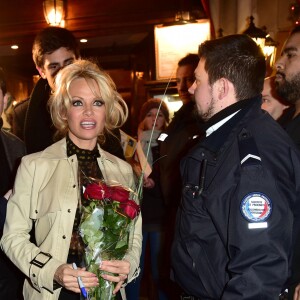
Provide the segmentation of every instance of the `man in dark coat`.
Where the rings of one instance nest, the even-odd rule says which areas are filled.
[[[159,139],[160,143],[160,176],[161,188],[165,204],[167,208],[166,220],[168,234],[164,242],[164,251],[166,259],[164,261],[164,270],[161,271],[164,273],[165,282],[164,286],[168,294],[170,299],[176,298],[180,292],[180,289],[170,281],[169,276],[170,264],[169,257],[170,249],[173,237],[175,219],[177,208],[179,204],[182,185],[180,174],[180,161],[196,141],[199,136],[201,136],[201,131],[198,126],[199,121],[195,109],[195,104],[194,97],[188,91],[195,80],[194,71],[198,64],[199,60],[198,54],[189,54],[179,60],[176,72],[176,80],[179,97],[183,103],[182,107],[177,111],[166,129]]]
[[[163,195],[166,203],[172,210],[176,210],[180,200],[181,182],[179,167],[180,160],[187,152],[194,142],[193,139],[200,134],[200,130],[198,126],[198,119],[195,110],[195,103],[192,95],[188,91],[195,80],[194,73],[199,61],[199,56],[196,54],[188,54],[179,61],[176,73],[177,88],[179,96],[183,103],[182,107],[175,113],[169,125],[160,139],[161,143],[160,148],[160,162],[161,184]]]
[[[3,123],[0,117],[0,166],[1,170],[0,175],[0,238],[2,235],[4,222],[5,222],[7,202],[12,188],[17,167],[20,161],[21,157],[25,155],[25,145],[19,138],[8,132],[2,129]],[[15,299],[17,300],[22,299],[22,287],[24,279],[24,275],[20,272],[0,249],[0,299]],[[0,115],[2,114],[4,107],[4,98],[7,91],[6,88],[6,84],[3,71],[0,68]]]
[[[183,184],[181,204],[177,215],[175,236],[171,254],[172,262],[172,277],[187,294],[184,299],[214,299],[231,300],[235,299],[252,300],[256,299],[275,300],[284,291],[291,273],[291,265],[294,243],[300,229],[298,216],[300,200],[300,153],[283,129],[273,120],[269,114],[261,110],[261,96],[266,68],[264,55],[260,47],[247,35],[233,35],[205,42],[199,46],[200,61],[195,72],[196,81],[190,89],[195,98],[198,113],[205,122],[206,136],[188,154],[181,162],[181,173]]]

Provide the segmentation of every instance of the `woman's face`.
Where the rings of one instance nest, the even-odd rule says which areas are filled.
[[[69,137],[79,148],[93,150],[97,142],[97,138],[103,131],[105,123],[105,107],[104,102],[100,97],[96,97],[89,86],[93,85],[98,92],[97,94],[101,94],[94,80],[89,80],[89,85],[85,79],[79,78],[71,82],[69,90],[71,97],[71,105],[67,111],[66,117],[67,119],[69,130]]]
[[[144,129],[147,130],[151,130],[153,127],[157,113],[158,109],[157,108],[153,108],[147,113],[144,119]],[[159,111],[156,122],[155,126],[155,130],[162,130],[164,126],[166,121],[164,115],[161,111]]]

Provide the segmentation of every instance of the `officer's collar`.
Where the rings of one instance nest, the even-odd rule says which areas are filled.
[[[208,121],[204,123],[202,128],[206,131],[208,128],[214,125],[232,114],[248,106],[252,103],[253,99],[254,98],[251,98],[249,99],[238,101],[231,105],[225,108],[216,114],[208,120]]]
[[[206,137],[207,137],[212,134],[212,133],[218,129],[228,121],[236,114],[241,110],[239,110],[235,112],[218,122],[213,125],[206,130]]]
[[[259,109],[261,105],[261,98],[259,95],[258,97],[252,98],[245,100],[240,101],[226,108],[212,117],[205,125],[210,127],[224,119],[232,114],[237,113],[232,117],[224,124],[220,127],[214,132],[202,141],[201,146],[208,149],[216,154],[227,139],[230,133],[236,125],[236,124],[240,122],[250,109],[255,106]]]

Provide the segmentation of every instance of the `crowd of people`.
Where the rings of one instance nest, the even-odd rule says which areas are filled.
[[[265,57],[260,47],[248,35],[238,34],[206,41],[200,45],[198,54],[188,54],[177,63],[176,78],[178,94],[183,104],[170,121],[168,106],[161,98],[146,99],[141,109],[136,134],[139,149],[131,159],[125,158],[120,140],[120,129],[127,119],[128,109],[110,76],[93,62],[81,58],[75,36],[65,28],[49,27],[38,34],[33,44],[33,61],[41,77],[29,97],[14,107],[12,121],[12,134],[6,131],[0,118],[0,191],[1,242],[0,263],[0,299],[81,299],[82,283],[87,291],[99,285],[99,274],[86,269],[83,265],[85,241],[81,238],[79,229],[82,212],[89,206],[84,193],[92,177],[107,183],[116,183],[126,188],[137,208],[126,255],[120,259],[104,259],[99,262],[99,272],[105,281],[115,283],[112,292],[119,299],[140,300],[142,283],[150,278],[152,287],[151,298],[160,300],[249,299],[283,299],[300,300],[300,136],[298,127],[300,118],[300,26],[296,26],[291,32],[276,63],[276,75],[267,78]],[[8,94],[4,72],[0,69],[0,115],[4,111]],[[150,266],[150,277],[145,271],[147,261]],[[136,193],[142,182],[142,193]],[[145,172],[146,165],[150,167],[150,172]]]

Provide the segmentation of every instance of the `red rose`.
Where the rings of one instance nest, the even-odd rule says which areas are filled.
[[[140,211],[140,207],[135,201],[128,199],[129,200],[120,203],[120,208],[121,208],[123,213],[131,219],[133,220],[138,215]]]
[[[121,202],[127,201],[129,198],[129,191],[120,186],[107,186],[107,185],[103,183],[95,184],[97,183],[92,183],[87,186],[84,193],[84,197],[88,199],[95,199],[102,200],[106,198],[106,199],[110,199],[114,201]]]
[[[109,187],[110,191],[110,198],[115,201],[122,202],[127,201],[129,198],[129,191],[120,186]]]
[[[105,184],[98,184],[94,183],[87,185],[87,186],[84,193],[84,197],[88,199],[95,199],[102,200],[107,197],[106,196],[108,188]]]

